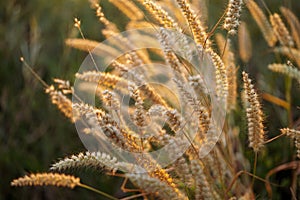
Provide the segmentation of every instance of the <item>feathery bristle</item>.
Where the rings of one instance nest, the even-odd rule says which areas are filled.
[[[226,70],[227,74],[228,86],[228,92],[227,105],[229,110],[234,109],[236,108],[237,94],[237,70],[235,62],[235,55],[232,50],[231,40],[229,39],[226,40],[221,34],[216,34],[216,40],[219,50],[220,51],[224,51],[222,59],[224,63]],[[225,49],[224,48],[225,44],[226,45]]]
[[[268,68],[273,71],[276,72],[284,74],[292,78],[295,78],[300,84],[300,70],[299,70],[291,65],[283,64],[273,63],[275,64],[272,64],[268,65]]]
[[[117,159],[108,155],[104,153],[98,152],[88,152],[84,153],[80,153],[77,155],[73,155],[69,157],[63,159],[56,163],[51,166],[50,170],[57,171],[62,171],[64,170],[77,168],[90,167],[98,169],[106,169],[110,171],[116,171],[118,168],[117,163]]]
[[[174,189],[166,184],[166,183],[161,181],[157,178],[150,177],[149,175],[145,174],[126,174],[127,177],[134,183],[144,190],[157,196],[163,199],[172,199],[181,200],[181,199],[185,200],[188,198],[186,197],[182,193],[178,194],[177,192],[174,192]]]
[[[96,16],[98,17],[99,21],[105,25],[107,31],[108,30],[109,30],[115,33],[119,32],[118,28],[117,27],[117,26],[107,19],[102,11],[102,10],[101,6],[97,3],[93,3],[92,1],[92,6],[96,11]]]
[[[240,23],[239,21],[242,8],[243,1],[241,0],[229,0],[224,21],[223,28],[228,31],[228,34],[233,35],[235,35],[238,27]]]
[[[130,84],[129,82],[128,89],[129,89],[129,93],[130,97],[134,99],[135,103],[135,109],[133,118],[136,125],[140,128],[144,128],[147,124],[147,119],[145,110],[143,106],[143,100],[141,96],[139,88],[134,84],[132,83]]]
[[[246,72],[242,72],[243,78],[245,94],[246,101],[248,105],[246,108],[247,119],[248,125],[248,133],[249,147],[253,148],[254,152],[259,152],[262,148],[264,146],[265,136],[263,121],[263,113],[261,109],[261,106],[258,100],[258,96],[254,89],[254,87],[251,82],[251,80]]]
[[[171,129],[175,132],[179,130],[181,125],[182,125],[182,120],[180,116],[180,115],[176,109],[170,110],[163,106],[159,105],[153,105],[149,110],[148,112],[152,115],[161,116],[166,118],[167,119],[167,123],[170,125]]]
[[[226,68],[220,56],[212,50],[210,49],[211,50],[207,51],[210,55],[213,63],[214,63],[215,69],[216,90],[217,95],[219,99],[225,101],[226,102],[228,95],[228,79],[227,75]]]
[[[298,130],[288,128],[285,128],[281,129],[281,131],[284,135],[285,134],[293,139],[294,139],[295,145],[297,152],[297,156],[300,160],[300,131]]]
[[[80,179],[70,175],[61,174],[53,173],[39,173],[35,174],[31,174],[14,180],[11,183],[12,186],[48,186],[50,185],[60,187],[68,187],[72,189],[75,187],[80,185]]]
[[[90,40],[86,39],[70,38],[65,40],[65,44],[73,48],[88,52],[92,52],[93,54],[98,55],[102,57],[117,55],[119,54],[119,51],[117,50],[113,47],[106,45],[105,44]]]
[[[170,17],[168,13],[159,5],[151,0],[140,0],[145,6],[145,7],[152,15],[158,22],[166,28],[176,29],[179,30],[179,28],[177,24],[172,17]]]
[[[215,199],[211,190],[212,188],[207,180],[205,175],[203,171],[203,164],[202,166],[199,162],[201,161],[193,160],[192,159],[191,164],[192,175],[195,176],[195,199]]]
[[[72,105],[72,101],[63,94],[63,92],[56,90],[53,85],[52,85],[47,88],[46,88],[45,92],[48,93],[51,98],[51,102],[58,107],[59,110],[68,118],[73,122],[75,122],[77,118],[77,117],[74,111],[73,113]]]
[[[206,47],[210,47],[210,41],[208,40],[207,39],[208,36],[202,22],[199,20],[199,16],[196,15],[194,11],[190,6],[190,4],[186,1],[188,0],[176,0],[176,1],[180,8],[188,23],[193,34],[194,39],[197,45],[198,44]]]
[[[104,90],[102,93],[103,101],[106,106],[111,109],[117,111],[120,109],[120,102],[118,98],[117,100],[116,94],[113,92],[108,90]]]

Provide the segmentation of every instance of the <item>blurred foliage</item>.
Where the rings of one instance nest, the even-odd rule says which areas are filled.
[[[19,59],[22,55],[36,71],[46,82],[51,83],[53,76],[72,80],[86,54],[69,48],[64,45],[64,40],[69,37],[77,37],[78,31],[73,28],[73,17],[82,16],[85,22],[83,26],[86,35],[96,40],[102,40],[100,32],[101,27],[87,1],[68,0],[62,1],[58,0],[50,1],[42,0],[20,1],[2,0],[0,4],[0,66],[0,144],[0,199],[59,199],[63,198],[81,199],[91,192],[80,189],[74,191],[58,188],[14,188],[10,187],[10,181],[29,172],[38,172],[47,170],[53,161],[70,153],[85,151],[73,124],[69,123],[51,103],[47,95],[43,91],[42,87],[27,70],[23,68]],[[86,182],[94,181],[95,185],[99,185],[103,190],[107,190],[111,193],[114,188],[105,185],[112,181],[107,177],[97,174],[87,174],[82,179]],[[91,178],[96,176],[100,178]]]
[[[73,17],[79,17],[82,21],[82,28],[86,36],[91,39],[100,41],[104,39],[100,32],[102,26],[97,20],[87,1],[73,0],[55,0],[51,1],[41,0],[0,0],[0,7],[0,107],[0,172],[1,176],[0,183],[0,199],[81,199],[89,195],[89,200],[94,195],[96,200],[96,195],[82,189],[71,190],[59,188],[10,188],[10,180],[23,175],[28,172],[38,172],[45,171],[53,161],[64,156],[84,150],[74,126],[65,119],[50,102],[42,87],[22,65],[19,59],[23,55],[29,63],[46,82],[51,83],[53,77],[73,80],[74,76],[86,54],[69,48],[64,45],[64,39],[71,37],[78,37],[78,31],[73,28]],[[258,28],[246,9],[244,9],[243,20],[247,22],[250,30],[253,47],[253,59],[246,65],[241,64],[241,69],[249,71],[253,76],[261,92],[267,92],[284,99],[284,77],[273,73],[267,69],[267,64],[281,60],[271,53]],[[289,141],[280,139],[267,147],[266,154],[271,156],[260,156],[258,167],[258,175],[265,174],[274,167],[291,160],[292,155],[288,148],[281,147],[290,145]],[[122,180],[88,172],[81,176],[81,171],[74,173],[81,177],[83,182],[93,185],[111,194],[119,192],[120,185]],[[263,102],[265,112],[267,116],[267,126],[269,130],[269,138],[279,133],[278,129],[288,125],[284,110],[267,102]],[[206,1],[209,6],[209,29],[213,26],[221,15],[226,4],[223,0]],[[272,12],[279,12],[279,6],[285,6],[289,8],[299,17],[300,5],[297,0],[273,0],[266,2]],[[126,20],[120,20],[121,16],[116,16],[117,9],[105,6],[108,17],[123,27]],[[294,120],[298,119],[300,115],[295,106],[300,102],[299,85],[294,84],[293,92],[294,106]],[[276,179],[283,183],[288,181],[284,179],[289,171],[277,175]],[[249,154],[249,158],[254,157],[247,148],[247,141],[244,137],[246,154]],[[262,185],[256,189],[263,197],[265,193]],[[290,191],[280,190],[278,198],[282,197]],[[244,113],[235,113],[239,116]],[[245,127],[242,133],[247,132]]]

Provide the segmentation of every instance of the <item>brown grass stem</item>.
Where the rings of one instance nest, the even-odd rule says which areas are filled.
[[[139,197],[144,197],[145,200],[146,198],[145,199],[146,195],[150,194],[148,193],[140,193],[142,194],[138,194],[127,197],[120,199],[121,200],[128,200],[135,199]]]
[[[207,40],[212,36],[214,32],[217,28],[225,16],[226,14],[226,10],[228,9],[226,9],[215,25],[213,27],[209,33],[208,34],[206,38],[204,43],[204,47],[203,47],[205,50]]]
[[[280,187],[280,185],[273,183],[271,183],[267,180],[257,176],[251,173],[244,170],[243,170],[241,171],[240,171],[236,174],[231,182],[228,187],[226,191],[226,193],[227,195],[229,191],[230,191],[234,184],[237,180],[242,174],[245,174],[249,176],[254,177],[254,178],[263,182],[267,184],[272,185],[278,187]]]
[[[285,135],[285,133],[278,135],[266,141],[265,141],[264,145],[265,144],[269,143]]]
[[[106,193],[96,189],[90,186],[80,183],[78,186],[89,190],[99,194],[108,198],[108,199],[117,200],[119,199],[117,198],[116,198]]]
[[[265,186],[268,193],[269,198],[272,199],[272,190],[271,185],[269,181],[270,176],[271,176],[276,173],[284,170],[288,170],[290,169],[295,170],[295,173],[300,167],[300,161],[291,161],[293,162],[285,163],[276,167],[268,172],[265,179]],[[298,174],[300,173],[299,171]]]
[[[24,65],[33,75],[45,88],[47,88],[50,86],[43,80],[42,79],[32,68],[26,61],[24,58],[25,57],[20,57],[20,60]]]

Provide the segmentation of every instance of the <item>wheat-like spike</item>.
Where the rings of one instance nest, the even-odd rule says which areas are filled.
[[[95,71],[88,71],[80,74],[81,73],[76,73],[75,77],[81,80],[83,80],[89,82],[97,83],[97,84],[106,86],[107,87],[111,87],[113,88],[117,86],[126,88],[127,87],[127,83],[128,81],[122,78],[112,74],[108,73],[101,72]]]
[[[194,178],[195,184],[195,199],[215,199],[213,195],[212,190],[213,189],[207,180],[207,179],[203,171],[204,166],[203,165],[200,161],[196,160],[192,160],[191,163],[191,168],[192,174]]]
[[[100,22],[105,25],[106,28],[104,29],[109,30],[115,33],[118,33],[119,31],[116,25],[107,19],[102,11],[102,8],[98,3],[91,1],[91,5],[96,11],[96,15],[98,18],[99,22]]]
[[[149,175],[145,174],[126,174],[126,178],[127,177],[134,183],[139,187],[146,191],[159,197],[163,199],[172,199],[181,200],[181,199],[185,200],[188,198],[183,194],[178,192],[174,192],[174,189],[164,182],[157,178],[151,177]]]
[[[295,145],[297,152],[297,156],[300,160],[300,131],[298,130],[288,128],[285,128],[281,129],[281,131],[284,135],[285,134],[293,139],[294,139]]]
[[[212,61],[215,67],[216,85],[216,93],[220,100],[227,100],[228,94],[228,80],[226,68],[223,61],[222,60],[218,54],[216,53],[211,49],[206,51],[211,55],[211,57]]]
[[[121,147],[124,149],[129,150],[136,152],[141,152],[142,148],[140,142],[141,144],[140,138],[135,136],[134,135],[131,131],[119,126],[119,124],[108,114],[104,112],[104,111],[85,104],[74,104],[73,108],[75,108],[80,112],[81,116],[83,116],[87,118],[87,122],[91,127],[91,132],[97,136],[103,133],[99,133],[99,127],[102,131],[116,146]]]
[[[72,94],[73,92],[73,87],[70,86],[70,82],[68,80],[64,80],[56,78],[53,79],[53,80],[57,85],[59,90],[61,90],[63,94]]]
[[[278,39],[281,44],[281,45],[289,47],[293,47],[294,46],[294,42],[288,30],[282,20],[279,14],[275,13],[272,15],[270,15],[270,21],[274,31]]]
[[[202,77],[198,74],[197,75],[189,76],[188,77],[188,82],[190,86],[194,89],[196,93],[200,95],[203,94],[207,94],[209,93],[207,88],[206,87]]]
[[[231,40],[229,39],[226,40],[221,34],[216,34],[216,40],[218,47],[220,51],[224,51],[222,59],[226,68],[228,84],[228,92],[227,105],[229,110],[231,109],[235,109],[236,107],[237,93],[237,69],[235,63],[235,58],[234,54],[232,50]],[[226,44],[226,48],[224,49],[225,44]]]
[[[56,90],[53,85],[51,85],[45,89],[45,92],[49,94],[52,103],[57,106],[60,111],[68,118],[73,122],[75,122],[77,119],[77,112],[73,112],[72,105],[72,101],[67,97],[60,91]]]
[[[281,134],[285,134],[293,139],[295,139],[295,138],[300,136],[300,131],[298,130],[287,128],[283,128],[279,130],[283,133]]]
[[[192,176],[189,160],[183,155],[182,155],[172,164],[176,173],[179,178],[184,184],[188,186],[192,186],[193,174]],[[164,139],[167,140],[168,147],[168,153],[173,156],[179,155],[182,154],[182,148],[183,148],[187,145],[188,141],[187,141],[183,138],[184,136],[177,137],[173,137],[169,135],[165,134],[167,135],[163,135]]]
[[[119,51],[113,47],[109,46],[111,45],[106,45],[102,43],[99,43],[99,42],[86,39],[70,38],[65,40],[65,44],[68,46],[84,51],[88,52],[92,52],[93,54],[98,55],[102,57],[108,56],[119,55]]]
[[[229,0],[228,5],[226,11],[225,19],[224,21],[223,28],[228,31],[228,34],[233,35],[235,35],[237,30],[237,28],[239,25],[240,16],[242,8],[243,1],[241,0]]]
[[[185,86],[181,81],[174,78],[175,79],[173,79],[179,89],[179,91],[181,94],[182,99],[188,104],[193,107],[193,109],[198,116],[199,120],[199,126],[201,133],[201,134],[205,134],[209,128],[210,120],[209,116],[209,112],[207,108],[203,106],[201,102],[196,98],[193,95]]]
[[[74,18],[74,27],[79,28],[81,27],[81,22],[78,18]]]
[[[155,2],[151,0],[139,0],[145,7],[148,12],[152,14],[153,17],[162,25],[166,28],[177,29],[175,30],[180,30],[180,29],[174,19],[159,5]]]
[[[176,160],[173,164],[175,171],[177,175],[183,183],[187,186],[191,186],[191,185],[193,178],[193,174],[192,176],[190,166],[187,160],[182,156]],[[179,148],[175,146],[175,149],[177,149]],[[175,151],[174,153],[176,153]]]
[[[232,178],[234,172],[230,165],[226,160],[227,158],[225,157],[223,152],[220,151],[222,150],[218,148],[214,148],[205,158],[208,158],[212,160],[209,165],[208,164],[207,166],[205,161],[201,161],[205,164],[206,168],[206,169],[210,169],[210,173],[213,174],[213,172],[216,176],[211,178],[218,180],[221,184],[223,180],[225,184],[228,184],[229,182],[228,178],[230,177]],[[226,144],[224,145],[229,145],[227,144]]]
[[[173,158],[174,156],[181,155],[182,153],[182,149],[186,147],[187,146],[189,142],[184,138],[186,136],[180,135],[176,137],[175,137],[168,134],[167,135],[165,130],[161,129],[159,135],[155,136],[156,142],[156,144],[161,145],[163,146],[168,145],[168,146],[167,150],[170,158]],[[178,158],[174,164],[173,162],[174,169],[179,177],[182,181],[187,181],[186,184],[189,184],[190,180],[192,180],[191,174],[190,172],[190,168],[187,160],[182,156],[183,157]],[[170,180],[172,180],[170,176],[163,171],[158,174],[161,174],[160,179],[161,179],[165,180],[166,178]],[[159,171],[159,169],[155,169],[155,171]],[[167,184],[173,185],[171,182]]]
[[[112,66],[118,70],[120,71],[121,75],[121,77],[124,73],[128,73],[129,72],[129,68],[124,64],[115,60],[112,62]]]
[[[164,31],[166,30],[161,28],[160,30],[159,37],[158,39],[161,45],[164,52],[164,55],[165,59],[171,68],[176,72],[179,72],[175,74],[177,74],[181,72],[181,64],[175,53],[172,50],[169,44],[168,39],[168,34]]]
[[[183,122],[181,117],[177,110],[176,109],[172,109],[172,110],[165,107],[161,105],[154,105],[147,111],[151,114],[149,115],[155,115],[163,117],[167,119],[167,122],[171,128],[174,132],[178,131],[180,129]]]
[[[160,166],[151,156],[150,154],[145,154],[142,156],[138,156],[137,155],[136,160],[139,164],[141,166],[147,171],[149,176],[156,179],[160,180],[161,183],[164,183],[168,185],[172,190],[172,192],[181,197],[182,195],[181,191],[177,188],[177,186],[174,181],[174,180],[167,171]]]
[[[12,186],[46,186],[50,185],[60,187],[68,187],[72,189],[77,186],[81,186],[80,179],[73,176],[69,175],[54,173],[38,173],[36,174],[32,174],[13,180],[11,183]]]
[[[69,157],[63,159],[56,163],[51,166],[50,170],[57,171],[62,171],[64,170],[77,168],[90,167],[98,169],[105,169],[111,171],[117,171],[118,169],[118,163],[116,158],[101,152],[87,152],[83,153],[79,153],[78,155],[73,155]]]
[[[105,87],[110,87],[114,88],[116,87],[124,92],[127,92],[127,88],[126,90],[124,90],[128,85],[128,81],[121,77],[108,73],[99,72],[95,71],[86,71],[88,72],[84,72],[81,74],[78,73],[74,76],[79,79],[89,82],[98,83],[96,84],[107,86]],[[155,103],[168,107],[167,103],[165,101],[150,85],[146,84],[141,86],[141,91],[143,92],[142,96],[145,97],[149,98]]]
[[[239,51],[240,57],[244,63],[248,63],[248,62],[252,56],[252,45],[250,35],[248,31],[247,26],[245,22],[241,22],[241,23],[238,30],[238,37]]]
[[[130,21],[126,26],[126,30],[136,29],[151,28],[152,26],[149,22],[145,21]]]
[[[285,64],[281,64],[276,63],[268,65],[268,68],[273,71],[276,72],[284,74],[292,78],[295,78],[300,84],[300,70],[299,70],[291,65]]]
[[[123,148],[126,148],[126,143],[124,138],[123,138],[120,130],[117,123],[113,120],[111,116],[103,111],[103,110],[95,108],[91,106],[84,104],[74,104],[73,108],[75,108],[80,112],[81,116],[85,117],[87,120],[88,125],[91,127],[91,133],[95,135],[94,136],[98,137],[97,136],[101,138],[102,132],[116,145]]]
[[[195,13],[193,9],[192,9],[187,1],[188,0],[176,0],[176,1],[180,8],[188,23],[193,34],[194,39],[197,45],[198,44],[206,47],[210,47],[210,41],[207,39],[208,35],[205,28],[204,28],[203,24],[199,19],[199,18]]]
[[[185,77],[184,72],[186,72],[186,70],[183,66],[184,64],[180,62],[180,61],[177,56],[177,54],[182,55],[182,58],[183,57],[189,61],[191,60],[193,56],[193,52],[192,52],[188,41],[186,37],[182,34],[175,32],[171,32],[171,31],[164,28],[160,28],[159,31],[158,36],[158,40],[163,50],[165,59],[167,62],[172,68],[176,73],[175,74],[176,77],[179,78],[178,75]],[[176,50],[176,54],[173,49],[174,47]]]
[[[126,52],[125,57],[127,64],[128,65],[133,67],[137,67],[142,66],[143,62],[135,51],[131,51],[133,52],[127,53]]]
[[[272,47],[276,44],[277,40],[277,38],[267,18],[264,13],[261,9],[255,2],[254,0],[250,0],[246,2],[246,5],[250,12],[252,16],[256,22],[262,32],[265,39],[270,47]]]
[[[300,23],[298,19],[292,11],[287,8],[283,7],[280,7],[280,10],[283,15],[287,21],[291,29],[291,34],[295,42],[297,47],[300,48]]]
[[[137,126],[141,128],[144,128],[147,124],[147,119],[145,110],[143,104],[144,102],[141,96],[139,88],[134,84],[133,83],[129,83],[128,88],[130,97],[134,99],[135,103],[135,108],[136,108],[134,112],[134,121]]]
[[[246,102],[248,105],[246,109],[247,118],[248,126],[248,133],[249,147],[253,148],[254,152],[259,152],[264,145],[265,135],[263,121],[263,113],[261,109],[261,106],[259,102],[257,93],[255,92],[253,84],[252,85],[251,80],[246,72],[242,72],[243,78],[244,86]]]
[[[103,101],[105,105],[109,108],[113,110],[119,110],[120,108],[120,103],[118,98],[117,100],[116,94],[113,92],[108,90],[104,90],[102,93]]]
[[[133,2],[126,0],[108,0],[114,5],[122,12],[131,20],[139,20],[143,18],[144,16],[142,12]]]

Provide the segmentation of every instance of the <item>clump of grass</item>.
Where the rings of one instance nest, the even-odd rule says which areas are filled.
[[[270,184],[270,182],[256,175],[257,154],[267,148],[267,144],[284,135],[294,138],[299,158],[299,131],[287,128],[281,129],[282,134],[266,140],[263,109],[254,85],[246,72],[242,72],[242,79],[239,79],[238,58],[234,53],[234,46],[230,39],[235,36],[236,31],[239,30],[241,59],[247,63],[252,56],[244,52],[250,45],[243,44],[248,36],[244,23],[239,29],[242,0],[230,0],[227,8],[220,20],[225,17],[223,27],[227,32],[227,37],[217,34],[211,37],[218,25],[208,34],[205,24],[198,15],[193,4],[185,0],[165,1],[138,0],[139,5],[132,1],[119,1],[111,0],[112,4],[118,8],[131,21],[128,23],[144,24],[149,23],[157,33],[157,40],[163,49],[154,51],[161,61],[170,68],[170,78],[190,115],[196,115],[197,129],[193,130],[187,116],[180,112],[178,103],[164,90],[144,81],[144,73],[136,72],[131,74],[132,81],[123,77],[123,73],[130,73],[131,69],[151,63],[153,52],[138,49],[127,53],[113,61],[108,71],[87,71],[78,73],[74,76],[85,83],[84,89],[88,90],[90,85],[97,85],[96,96],[103,104],[99,105],[91,105],[81,102],[70,83],[60,79],[54,79],[56,86],[47,84],[22,60],[43,85],[53,104],[68,118],[74,123],[82,119],[87,119],[83,132],[97,139],[106,136],[115,148],[143,154],[143,156],[133,156],[134,163],[123,161],[107,153],[95,152],[80,153],[63,159],[52,165],[50,169],[60,171],[72,168],[90,167],[113,176],[125,177],[123,187],[129,179],[134,185],[138,193],[124,198],[129,199],[136,197],[170,199],[255,199],[255,179]],[[223,129],[218,130],[211,118],[214,104],[208,100],[208,92],[204,87],[203,77],[184,60],[177,55],[172,46],[172,38],[164,28],[169,28],[182,33],[186,31],[195,43],[201,62],[207,57],[206,67],[214,72],[217,102],[228,112]],[[245,3],[257,23],[270,47],[277,45],[273,51],[287,56],[296,62],[299,51],[292,41],[299,41],[296,22],[291,35],[278,14],[269,13],[270,21],[254,1],[250,0]],[[72,188],[79,186],[89,189],[112,199],[114,197],[80,183],[79,178],[61,174],[49,173],[45,174],[34,174],[12,181],[13,186],[40,185],[52,185]],[[75,25],[83,39],[67,39],[65,44],[90,53],[97,45],[96,54],[104,56],[114,55],[120,49],[126,49],[133,46],[129,38],[119,36],[111,47],[86,39],[81,28],[81,21],[76,18]],[[247,116],[241,116],[239,120],[246,119],[249,145],[255,154],[253,174],[246,165],[247,160],[241,146],[245,146],[240,136],[243,132],[236,121],[234,112],[245,112]],[[117,25],[113,23],[104,15],[101,5],[95,1],[90,1],[99,20],[104,26],[102,33],[107,38],[120,32]],[[183,154],[168,166],[162,166],[150,153],[167,144],[171,146],[165,155],[167,159]],[[285,74],[290,78],[299,79],[298,70],[290,65],[275,64],[269,65],[271,70]],[[137,129],[132,128],[132,124],[128,123],[120,110],[123,103],[117,99],[118,95],[115,91],[129,97],[128,113]],[[292,115],[291,87],[286,87],[286,101],[268,95],[272,102],[280,102],[285,105],[288,115]],[[154,126],[149,127],[152,137],[146,140],[142,137],[147,132],[146,128],[149,122],[149,116],[154,116],[167,123],[163,126],[154,120]],[[295,18],[284,8],[283,13],[290,23]],[[218,131],[222,134],[210,150],[206,145],[215,140]],[[238,89],[239,81],[243,83],[243,91],[238,99]],[[181,15],[168,14],[167,7],[176,8],[173,12]],[[186,40],[181,40],[182,49],[187,49]],[[214,42],[215,38],[219,48],[219,54],[214,47]],[[70,98],[70,94],[80,102],[73,103]],[[185,21],[189,31],[179,25]],[[243,108],[239,108],[239,99],[242,99]],[[181,147],[187,145],[185,151],[181,152]],[[191,51],[184,51],[192,58]],[[209,151],[204,157],[202,151]],[[152,72],[150,67],[146,74]],[[129,191],[122,187],[124,192]],[[193,140],[190,135],[195,135]],[[252,182],[247,178],[252,177]],[[241,177],[243,173],[246,177]]]

